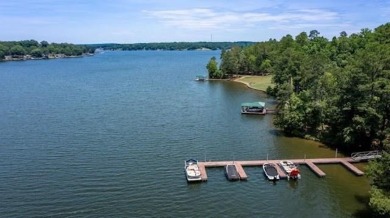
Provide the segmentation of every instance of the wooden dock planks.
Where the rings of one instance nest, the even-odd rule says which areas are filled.
[[[350,162],[343,160],[340,162],[348,169],[354,173],[355,173],[355,175],[361,176],[365,174],[359,169],[350,163]]]
[[[206,167],[223,167],[229,164],[234,164],[242,180],[247,180],[247,175],[243,167],[257,166],[261,166],[266,163],[274,163],[277,165],[277,169],[281,179],[288,178],[286,174],[279,165],[280,160],[251,160],[247,161],[215,161],[199,162],[198,165],[201,172],[202,181],[207,181],[208,177],[207,176]],[[365,174],[350,162],[358,162],[350,158],[318,158],[316,159],[289,159],[296,164],[306,164],[314,173],[320,177],[323,177],[327,175],[315,164],[341,164],[349,170],[355,174],[360,176]]]
[[[324,177],[326,174],[320,169],[311,161],[310,160],[306,160],[306,162],[305,162],[310,169],[320,177]]]
[[[278,163],[274,164],[276,165],[276,168],[279,175],[280,179],[286,179],[287,178],[287,174],[285,172]]]
[[[202,182],[203,181],[207,181],[208,177],[207,178],[207,173],[205,167],[205,165],[203,163],[199,162],[198,163],[198,167],[201,173]]]
[[[236,162],[234,162],[234,164],[236,168],[237,172],[239,175],[241,180],[247,180],[247,175],[242,166],[242,165]]]

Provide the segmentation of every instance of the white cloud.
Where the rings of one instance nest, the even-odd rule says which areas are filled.
[[[330,23],[330,25],[334,24],[339,17],[338,13],[330,11],[317,9],[295,10],[276,13],[260,12],[220,11],[204,8],[193,8],[195,9],[175,10],[146,11],[142,11],[149,16],[149,17],[169,26],[173,26],[177,28],[197,30],[206,29],[221,29],[243,27],[247,26],[249,27],[254,26],[257,24],[270,24],[274,25],[283,24],[297,24],[310,22],[316,25],[326,22]]]
[[[196,41],[208,39],[211,32],[215,39],[229,41],[246,40],[251,41],[266,40],[270,38],[279,38],[284,35],[289,34],[294,35],[300,32],[315,29],[319,30],[322,35],[331,36],[345,30],[349,33],[358,32],[362,28],[374,28],[388,21],[390,13],[390,3],[383,1],[369,1],[358,0],[350,1],[328,0],[299,1],[273,0],[247,0],[237,1],[215,0],[198,0],[194,1],[172,0],[168,1],[158,0],[115,0],[111,1],[101,0],[88,1],[72,0],[14,0],[10,1],[2,0],[0,4],[0,18],[3,22],[3,29],[8,31],[0,31],[0,39],[5,40],[25,39],[33,38],[57,41],[83,42],[94,41],[111,42],[188,41]]]
[[[290,25],[280,24],[270,27],[270,29],[300,29],[317,28],[324,28],[335,27],[335,24],[322,24],[304,23],[300,23],[298,24]],[[352,25],[348,23],[344,23],[342,24],[338,24],[337,27],[340,28],[345,27],[349,27]]]

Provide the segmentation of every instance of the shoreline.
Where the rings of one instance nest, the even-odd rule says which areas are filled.
[[[95,54],[91,53],[84,53],[81,55],[75,55],[67,56],[63,54],[53,54],[42,57],[33,57],[30,55],[17,56],[15,57],[10,55],[5,57],[4,59],[0,59],[0,62],[20,61],[37,60],[47,60],[54,59],[73,58],[79,58],[92,56]]]
[[[264,76],[258,76],[246,75],[242,75],[244,76],[240,76],[236,78],[230,79],[230,81],[232,81],[244,84],[249,88],[255,90],[260,91],[266,93],[266,89],[258,88],[254,87],[253,85],[257,83],[253,82],[249,82],[245,81],[242,80],[249,77],[253,77],[264,78]]]
[[[248,88],[265,93],[266,93],[266,88],[258,88],[253,85],[260,84],[256,82],[252,82],[242,81],[246,78],[251,78],[249,77],[255,78],[259,78],[264,79],[265,76],[261,76],[245,75],[235,75],[235,77],[226,79],[207,79],[207,81],[230,81],[240,83],[246,85]],[[265,85],[270,86],[271,86],[271,84],[267,82],[264,82]]]
[[[232,80],[230,81],[232,81],[244,84],[249,88],[255,90],[265,92],[267,91],[265,90],[258,89],[250,85],[252,84],[249,82],[243,81],[239,79],[247,78],[249,76],[243,76],[241,77],[236,78]]]

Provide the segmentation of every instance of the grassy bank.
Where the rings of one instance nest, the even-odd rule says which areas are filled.
[[[271,84],[272,75],[267,75],[269,76],[245,76],[235,79],[234,81],[243,83],[247,85],[250,88],[262,91],[264,91],[264,93],[269,86],[273,87],[275,85]]]

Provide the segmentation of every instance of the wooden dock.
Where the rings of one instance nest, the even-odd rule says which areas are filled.
[[[266,114],[276,114],[279,112],[275,109],[266,109]]]
[[[245,172],[243,167],[257,166],[261,166],[266,163],[272,163],[276,164],[279,175],[281,179],[286,179],[287,175],[279,165],[281,160],[252,160],[248,161],[213,161],[197,162],[201,172],[202,181],[207,181],[208,177],[207,176],[206,168],[215,167],[223,167],[229,164],[235,164],[236,168],[241,180],[245,180],[248,178]],[[323,178],[326,174],[316,165],[321,164],[342,164],[346,168],[356,175],[361,176],[365,174],[351,163],[360,162],[350,158],[319,158],[317,159],[288,159],[296,164],[309,166],[308,167],[318,176]]]

